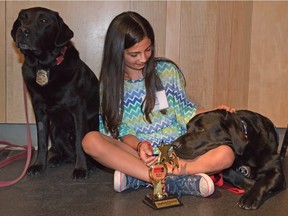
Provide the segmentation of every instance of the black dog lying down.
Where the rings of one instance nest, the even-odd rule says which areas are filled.
[[[70,41],[73,36],[73,32],[63,21],[58,13],[45,8],[35,7],[37,8],[22,9],[14,23],[11,33],[16,45],[24,55],[25,59],[22,68],[22,75],[31,98],[37,124],[38,152],[36,163],[28,168],[28,175],[37,175],[41,173],[45,170],[46,166],[48,147],[48,137],[50,136],[52,145],[51,150],[55,155],[48,162],[51,167],[59,166],[65,162],[75,162],[75,168],[73,172],[73,178],[78,179],[85,179],[88,173],[86,157],[82,149],[81,143],[84,136],[88,131],[94,130],[98,130],[99,124],[98,118],[99,100],[99,90],[98,79],[86,64],[80,59],[79,54]]]
[[[237,187],[245,190],[245,192],[238,202],[238,206],[244,209],[256,209],[268,198],[286,188],[285,177],[282,169],[281,158],[285,157],[288,141],[288,132],[286,132],[280,156],[277,152],[278,144],[278,135],[272,122],[265,117],[257,113],[246,110],[240,110],[235,113],[231,113],[224,110],[215,110],[197,115],[191,119],[187,125],[187,133],[181,136],[174,141],[173,145],[176,155],[184,159],[193,159],[220,145],[227,145],[232,147],[235,153],[235,161],[231,168],[223,171],[223,180]]]

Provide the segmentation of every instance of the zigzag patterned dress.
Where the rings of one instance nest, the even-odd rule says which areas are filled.
[[[135,135],[140,141],[147,140],[151,142],[155,153],[157,150],[157,146],[161,145],[162,141],[166,144],[169,144],[186,131],[186,123],[196,114],[196,105],[192,103],[187,99],[185,91],[183,76],[176,66],[172,63],[167,61],[162,60],[156,62],[156,70],[163,84],[169,107],[166,114],[163,115],[160,111],[153,111],[150,116],[152,124],[148,123],[144,118],[143,113],[141,110],[141,105],[146,95],[144,79],[136,80],[125,80],[124,85],[124,110],[122,122],[119,128],[120,137],[129,134]],[[100,120],[100,131],[104,133],[103,124]]]

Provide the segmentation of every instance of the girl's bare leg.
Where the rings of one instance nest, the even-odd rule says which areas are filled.
[[[98,132],[89,132],[84,138],[82,144],[84,151],[89,155],[100,163],[107,167],[117,170],[126,174],[150,183],[148,168],[139,157],[136,151],[126,144],[117,140],[113,139]],[[193,160],[187,160],[179,159],[179,169],[174,169],[172,174],[179,175],[190,175],[200,173],[205,173],[209,174],[216,173],[231,166],[234,160],[234,154],[231,148],[227,146],[220,146],[220,147],[213,149],[206,153]],[[172,173],[172,168],[170,164],[167,164],[169,173]]]
[[[86,134],[82,142],[82,145],[85,152],[100,163],[107,167],[117,170],[126,174],[150,183],[148,168],[139,157],[136,151],[126,144],[95,131],[96,132],[90,132]]]
[[[202,173],[210,174],[217,173],[225,169],[230,167],[233,163],[235,156],[233,150],[229,147],[224,145],[213,149],[202,155],[193,160],[187,160],[179,159],[179,169],[174,169],[173,174],[178,175],[189,175],[193,174]],[[171,169],[171,165],[168,169],[171,174]]]

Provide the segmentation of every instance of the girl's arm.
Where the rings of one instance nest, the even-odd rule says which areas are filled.
[[[136,150],[140,158],[145,164],[146,166],[150,166],[156,162],[157,161],[157,157],[153,156],[153,152],[152,145],[144,141],[142,143],[136,136],[129,134],[122,137],[121,136],[121,141],[125,143],[135,150]]]
[[[122,142],[126,143],[127,144],[132,148],[136,150],[137,150],[137,146],[140,141],[136,136],[129,134],[127,135],[126,135],[120,138]]]

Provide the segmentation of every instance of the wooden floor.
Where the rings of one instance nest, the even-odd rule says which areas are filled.
[[[133,215],[138,216],[157,215],[174,216],[178,215],[205,216],[243,216],[247,215],[260,216],[286,216],[288,211],[288,189],[267,200],[258,210],[249,211],[241,209],[235,205],[240,196],[223,189],[217,188],[215,193],[208,198],[203,198],[188,196],[184,196],[180,199],[184,206],[160,210],[154,210],[143,203],[145,195],[152,192],[151,189],[144,188],[134,191],[127,191],[120,193],[113,191],[113,172],[99,167],[95,168],[89,178],[84,181],[76,181],[71,179],[73,165],[68,164],[58,168],[47,168],[46,172],[42,175],[37,177],[31,177],[25,176],[21,181],[14,185],[0,189],[0,216],[100,216],[105,215],[114,216],[128,216]],[[25,160],[20,160],[4,168],[0,169],[0,180],[7,180],[15,178],[22,172]],[[286,158],[284,166],[286,178],[288,173],[288,159]]]

